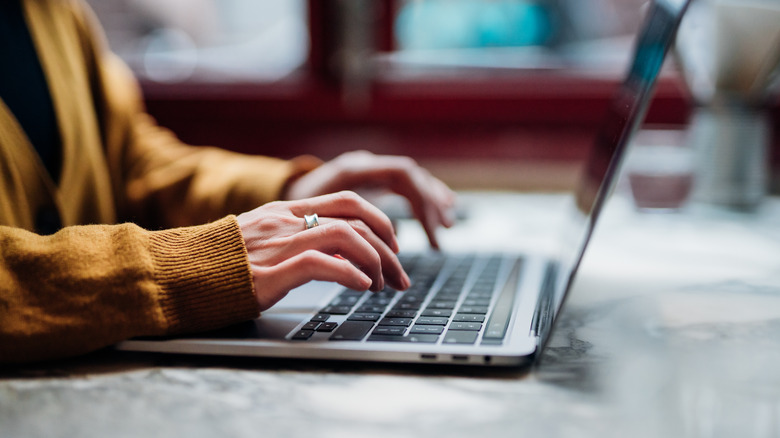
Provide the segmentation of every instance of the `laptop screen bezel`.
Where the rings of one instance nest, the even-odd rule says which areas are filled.
[[[544,349],[554,330],[572,287],[587,246],[590,242],[595,226],[608,198],[616,183],[631,139],[643,122],[665,59],[673,44],[683,16],[692,0],[655,0],[650,5],[635,42],[633,55],[627,74],[610,103],[607,113],[595,139],[578,187],[572,199],[572,206],[563,235],[559,256],[555,262],[549,289],[544,292],[549,296],[540,299],[540,307],[548,306],[548,311],[540,325],[539,334],[539,353]]]

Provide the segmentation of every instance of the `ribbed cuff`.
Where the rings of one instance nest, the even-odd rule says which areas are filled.
[[[165,230],[151,233],[150,242],[155,270],[155,278],[161,289],[160,306],[168,322],[168,334],[209,330],[255,318],[260,312],[254,295],[252,278],[242,236],[235,216],[228,216],[220,220],[206,225]]]

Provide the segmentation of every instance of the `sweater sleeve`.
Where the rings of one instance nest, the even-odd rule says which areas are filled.
[[[252,281],[242,237],[234,215],[205,225],[157,231],[147,231],[133,224],[75,226],[66,228],[51,236],[41,236],[16,228],[0,227],[0,363],[25,362],[80,355],[135,336],[164,335],[207,330],[257,317],[259,312],[252,286]]]

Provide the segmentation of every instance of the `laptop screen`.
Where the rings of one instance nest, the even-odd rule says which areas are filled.
[[[574,196],[575,206],[571,221],[565,233],[563,247],[561,251],[551,306],[554,310],[548,317],[555,317],[562,306],[602,208],[616,181],[629,141],[642,122],[652,96],[653,90],[665,58],[673,43],[683,15],[691,0],[655,0],[650,6],[635,43],[634,54],[626,78],[611,101],[607,114],[596,137],[579,186]]]

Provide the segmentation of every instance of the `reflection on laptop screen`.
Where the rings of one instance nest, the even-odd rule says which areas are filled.
[[[607,114],[596,138],[588,161],[585,166],[581,183],[575,195],[576,213],[566,237],[560,258],[559,275],[566,277],[558,279],[553,297],[553,317],[560,310],[584,251],[593,231],[593,227],[614,184],[629,141],[642,122],[665,58],[674,41],[681,19],[691,0],[656,0],[649,8],[641,31],[636,40],[633,59],[626,78],[611,101]]]

